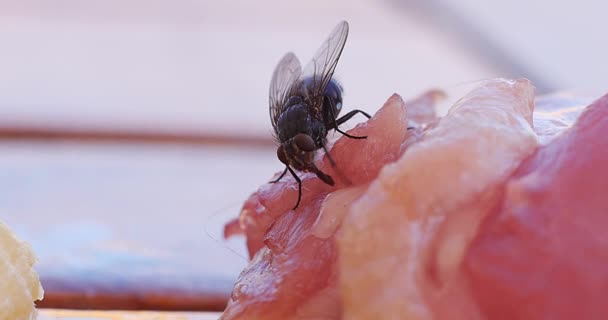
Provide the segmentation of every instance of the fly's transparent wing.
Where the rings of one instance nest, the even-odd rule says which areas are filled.
[[[323,95],[328,83],[331,79],[347,39],[349,28],[347,21],[342,21],[335,27],[328,37],[323,43],[311,60],[305,67],[302,75],[302,79],[306,79],[312,83],[306,86],[306,98],[313,110],[320,112],[323,101]]]
[[[277,125],[278,119],[285,107],[285,103],[289,96],[294,84],[300,77],[302,71],[300,63],[297,57],[291,52],[289,52],[280,60],[273,73],[270,85],[269,94],[269,112],[272,125],[276,133],[278,133]]]

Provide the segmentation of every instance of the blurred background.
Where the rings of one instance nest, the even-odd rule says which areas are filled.
[[[488,77],[528,77],[542,94],[562,90],[580,90],[598,95],[608,89],[608,44],[602,37],[607,25],[603,15],[608,5],[601,2],[514,1],[494,3],[476,0],[297,1],[96,0],[0,1],[0,218],[33,246],[39,258],[38,270],[47,293],[42,307],[221,310],[240,271],[247,263],[243,238],[222,240],[222,225],[238,214],[241,205],[250,193],[281,169],[270,133],[267,95],[272,70],[285,52],[294,50],[304,65],[341,19],[350,22],[350,35],[335,75],[345,88],[345,109],[359,108],[373,113],[395,91],[407,99],[431,88],[443,88],[449,92]]]

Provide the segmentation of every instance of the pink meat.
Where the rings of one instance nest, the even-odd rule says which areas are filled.
[[[603,233],[608,224],[608,168],[608,96],[597,101],[582,114],[584,100],[571,96],[549,96],[539,99],[534,113],[534,89],[529,81],[497,79],[485,82],[462,99],[441,119],[436,118],[432,105],[443,95],[433,90],[406,104],[394,94],[373,118],[350,131],[353,135],[368,135],[368,140],[338,139],[331,150],[338,167],[332,169],[326,157],[318,160],[320,168],[335,178],[336,186],[330,187],[311,174],[303,174],[303,199],[297,211],[290,210],[297,197],[297,186],[290,176],[275,184],[265,184],[246,201],[239,219],[226,225],[225,236],[245,232],[251,261],[237,281],[222,319],[608,319],[608,308],[603,305],[608,292],[608,239]]]
[[[348,132],[354,135],[368,135],[366,140],[356,140],[343,137],[337,140],[330,151],[338,165],[334,170],[325,157],[320,164],[322,170],[335,177],[336,187],[328,186],[311,174],[301,175],[303,186],[302,202],[296,211],[291,210],[297,195],[297,186],[293,178],[287,177],[277,183],[264,185],[246,201],[238,222],[247,235],[247,244],[252,261],[239,277],[233,291],[232,297],[222,319],[285,319],[289,317],[308,317],[320,314],[329,319],[339,319],[341,312],[337,282],[337,254],[333,229],[327,236],[315,236],[312,230],[328,194],[334,192],[328,200],[340,195],[336,190],[360,189],[376,177],[384,165],[398,159],[409,144],[417,139],[422,129],[407,130],[408,125],[407,110],[413,110],[428,119],[429,113],[419,109],[432,109],[438,96],[434,90],[406,105],[398,95],[393,95],[371,119]],[[235,234],[234,223],[229,223],[225,235]]]
[[[493,207],[467,253],[463,267],[471,284],[476,300],[487,319],[608,319],[608,267],[608,181],[608,94],[591,105],[580,117],[575,126],[539,150],[525,161],[508,181],[499,202]]]
[[[338,234],[338,246],[344,319],[481,319],[480,312],[460,268],[464,254],[487,208],[496,201],[497,190],[518,165],[519,161],[536,150],[537,140],[531,126],[534,94],[534,89],[527,80],[499,80],[486,82],[461,99],[434,128],[426,132],[420,141],[410,147],[398,161],[386,166],[364,194],[352,204]]]

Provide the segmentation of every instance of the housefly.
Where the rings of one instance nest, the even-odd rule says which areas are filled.
[[[338,118],[342,107],[342,87],[332,77],[348,36],[348,23],[344,20],[336,26],[327,39],[318,50],[310,62],[302,69],[298,58],[291,52],[285,54],[276,67],[273,73],[269,93],[269,111],[275,137],[278,143],[277,155],[280,161],[286,166],[279,178],[270,183],[278,182],[288,171],[298,183],[298,198],[294,210],[300,203],[302,191],[302,182],[294,170],[302,172],[311,172],[328,185],[335,185],[332,177],[317,168],[314,162],[315,152],[319,149],[323,149],[332,165],[336,166],[326,147],[328,131],[334,130],[350,138],[357,139],[365,139],[365,136],[352,136],[340,130],[338,126],[344,123],[358,113],[370,118],[368,114],[360,110],[353,110]]]

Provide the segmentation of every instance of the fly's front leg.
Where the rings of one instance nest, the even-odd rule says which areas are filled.
[[[298,207],[301,200],[302,190],[302,184],[301,180],[292,169],[288,166],[286,166],[286,170],[288,170],[292,175],[298,184],[298,196],[296,204],[293,209],[294,211]]]
[[[358,113],[360,113],[362,114],[369,119],[371,118],[371,116],[365,112],[361,110],[356,109],[349,112],[340,118],[336,120],[336,126],[340,125],[352,118],[352,117]]]
[[[336,166],[336,162],[333,159],[331,155],[325,145],[324,143],[322,146],[322,147],[325,153],[326,154],[329,161],[333,168],[334,167]]]
[[[371,116],[365,112],[361,110],[352,110],[340,118],[338,119],[334,119],[334,129],[340,133],[350,138],[355,139],[365,139],[368,137],[366,136],[354,136],[342,131],[338,128],[338,126],[349,120],[351,118],[358,113],[360,113],[367,117],[368,119],[372,117]]]
[[[280,176],[276,179],[269,182],[270,183],[274,183],[278,182],[281,178],[283,178],[286,173],[288,170],[288,166],[286,166],[286,167]]]

